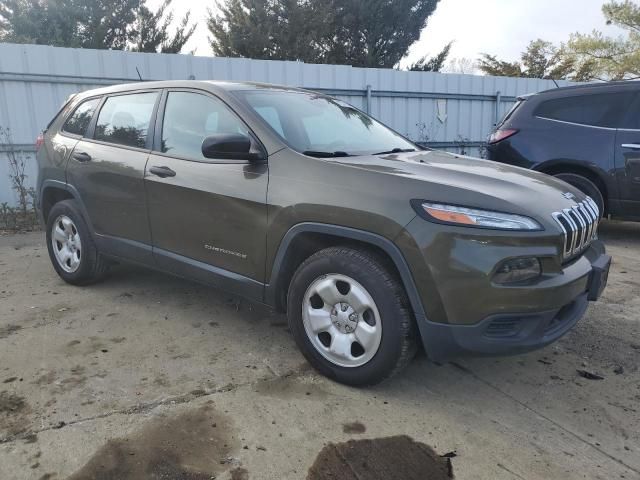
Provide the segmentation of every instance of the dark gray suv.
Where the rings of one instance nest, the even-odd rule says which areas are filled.
[[[491,160],[532,169],[555,176],[571,184],[594,199],[600,211],[613,217],[635,220],[640,220],[640,81],[628,81],[583,85],[561,88],[521,97],[500,123],[489,139],[488,152]]]
[[[84,92],[73,97],[48,126],[37,156],[39,164],[38,195],[51,260],[57,273],[67,282],[83,286],[102,278],[113,261],[128,261],[219,287],[287,312],[291,331],[306,358],[321,372],[344,383],[358,385],[376,383],[407,365],[420,343],[431,358],[440,362],[458,355],[518,353],[548,345],[572,328],[606,285],[610,260],[596,236],[600,213],[594,201],[567,184],[546,175],[496,163],[422,149],[350,105],[314,92],[258,84],[175,81],[123,85]]]

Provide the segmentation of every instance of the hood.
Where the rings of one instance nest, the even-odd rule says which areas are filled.
[[[572,206],[586,198],[583,193],[562,181],[545,174],[496,162],[432,150],[379,156],[365,156],[336,159],[339,163],[387,175],[398,176],[420,181],[421,199],[466,206],[523,214],[538,217],[549,218],[552,213]]]

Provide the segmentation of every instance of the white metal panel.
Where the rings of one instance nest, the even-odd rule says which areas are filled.
[[[0,44],[0,125],[11,130],[16,148],[24,150],[29,160],[29,181],[36,181],[32,143],[70,94],[108,84],[139,81],[137,69],[145,80],[176,79],[203,79],[268,82],[306,88],[340,90],[338,97],[364,110],[367,108],[366,89],[371,86],[373,96],[369,108],[373,116],[416,141],[442,142],[449,150],[460,151],[459,142],[482,142],[490,132],[498,114],[502,117],[511,104],[507,101],[499,102],[496,109],[495,97],[498,91],[507,100],[516,96],[555,87],[554,82],[546,80],[398,71],[391,69],[354,68],[350,66],[309,64],[299,62],[255,60],[236,58],[195,57],[190,55],[141,53],[103,50],[71,49],[37,45]],[[2,151],[8,147],[0,145],[0,202],[16,201],[7,184],[8,169]],[[440,105],[446,105],[446,121],[438,119],[438,99],[453,94],[463,98],[448,98]],[[466,153],[479,154],[478,148],[465,148]],[[466,98],[469,94],[483,97]],[[430,98],[415,98],[427,94]]]

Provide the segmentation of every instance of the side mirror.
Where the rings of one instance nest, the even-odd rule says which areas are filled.
[[[241,134],[215,134],[207,137],[203,140],[202,147],[202,154],[207,158],[258,161],[264,159],[264,155],[260,152],[252,152],[251,149],[252,144],[251,140],[248,136]]]

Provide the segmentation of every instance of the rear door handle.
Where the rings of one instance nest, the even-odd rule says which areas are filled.
[[[169,177],[174,177],[177,173],[168,167],[164,166],[154,166],[149,169],[150,173],[160,177],[162,178]]]
[[[638,150],[640,150],[640,144],[622,144],[621,147],[624,148]]]
[[[77,161],[82,163],[91,161],[92,157],[88,154],[84,152],[74,152],[72,156]]]

